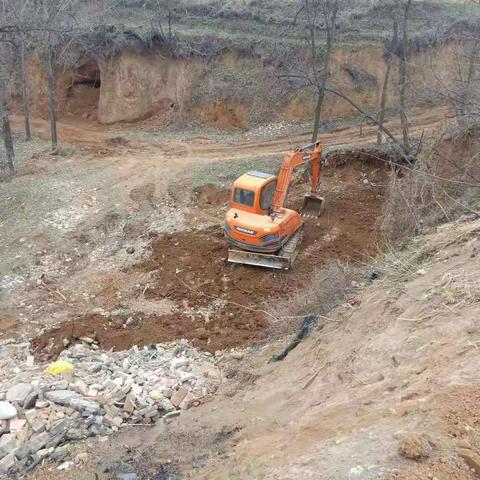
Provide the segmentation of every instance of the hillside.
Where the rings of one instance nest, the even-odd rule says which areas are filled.
[[[3,0],[0,4],[0,422],[0,480],[476,480],[480,478],[479,348],[480,156],[480,6],[477,1],[363,0]],[[316,214],[305,209],[305,196],[323,207]],[[284,262],[288,269],[265,268],[266,259]],[[341,5],[339,15],[319,11]]]

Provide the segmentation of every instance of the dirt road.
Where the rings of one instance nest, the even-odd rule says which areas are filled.
[[[205,161],[248,158],[252,155],[257,156],[284,154],[291,150],[293,146],[309,143],[310,139],[310,132],[305,134],[285,135],[273,140],[243,141],[228,140],[228,134],[224,143],[212,141],[204,137],[184,141],[172,140],[157,140],[158,136],[148,138],[147,134],[144,141],[131,141],[129,146],[133,148],[148,149],[149,153],[157,151],[170,158],[176,158],[183,165]],[[89,121],[66,117],[58,122],[59,134],[61,141],[89,149],[100,149],[115,146],[115,139],[124,136],[128,139],[128,130],[122,132],[121,126],[114,129]],[[368,124],[361,129],[357,126],[341,128],[333,131],[321,133],[320,139],[326,146],[345,146],[355,144],[375,143],[377,131],[376,125]],[[410,134],[414,136],[439,128],[445,127],[449,121],[448,110],[442,106],[427,110],[421,109],[414,110],[409,117],[411,123]],[[33,131],[45,139],[49,139],[49,121],[36,119],[32,123]],[[386,121],[386,126],[395,134],[400,134],[400,125],[397,119]],[[23,120],[19,117],[13,117],[13,124],[16,130],[20,130]]]

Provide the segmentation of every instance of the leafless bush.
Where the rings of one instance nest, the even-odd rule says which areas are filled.
[[[271,332],[268,338],[279,338],[296,332],[304,317],[312,313],[324,317],[351,293],[356,289],[352,285],[352,281],[358,280],[362,275],[361,268],[349,264],[336,262],[329,264],[308,275],[308,279],[302,282],[301,288],[284,299],[268,303],[264,308],[269,314],[271,322]]]
[[[480,147],[477,140],[469,138],[447,140],[442,136],[431,139],[419,155],[417,162],[404,176],[393,175],[381,225],[387,243],[397,245],[418,232],[424,227],[434,226],[441,222],[455,220],[459,215],[477,212],[476,202],[480,199],[480,164],[478,160],[480,155]]]

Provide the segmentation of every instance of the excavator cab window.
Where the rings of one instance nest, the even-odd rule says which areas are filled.
[[[253,207],[254,206],[255,198],[255,193],[256,192],[245,189],[236,188],[235,190],[234,197],[234,201],[235,203],[249,207]]]
[[[266,211],[270,211],[272,204],[276,188],[276,181],[272,181],[264,186],[261,192],[260,199],[260,205],[261,209]]]

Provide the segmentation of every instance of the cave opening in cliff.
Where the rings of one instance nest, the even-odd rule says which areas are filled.
[[[79,62],[77,67],[72,72],[71,81],[67,91],[67,107],[68,113],[74,116],[79,116],[85,119],[96,120],[101,88],[101,73],[98,63],[93,59],[83,59]]]

